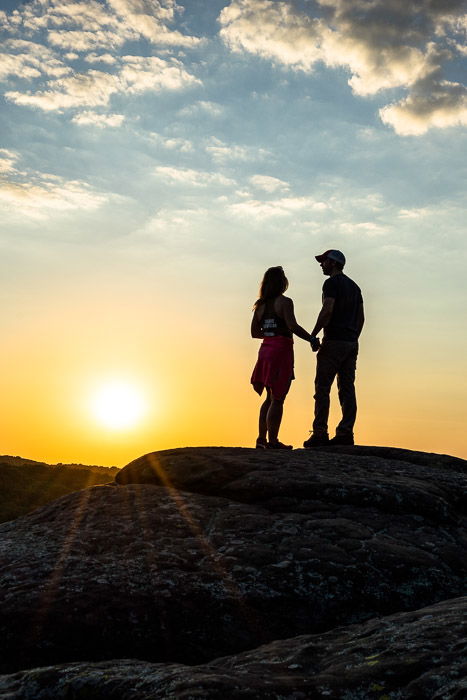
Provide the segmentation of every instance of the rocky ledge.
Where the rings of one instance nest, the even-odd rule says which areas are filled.
[[[467,463],[461,459],[388,448],[338,447],[286,453],[235,448],[189,448],[148,454],[118,472],[115,485],[98,486],[68,495],[23,518],[1,525],[0,658],[3,674],[50,664],[54,666],[3,677],[4,697],[90,697],[83,694],[59,695],[59,683],[95,683],[102,678],[102,697],[225,697],[229,686],[230,697],[337,697],[355,698],[467,697],[466,623],[467,567]],[[45,677],[49,678],[56,695],[38,695]],[[31,683],[37,683],[35,694],[27,694]]]

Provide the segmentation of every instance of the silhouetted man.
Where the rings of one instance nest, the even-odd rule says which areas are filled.
[[[355,375],[358,350],[358,339],[364,323],[363,301],[361,291],[357,284],[342,272],[346,261],[343,253],[337,250],[329,250],[315,258],[321,265],[323,274],[329,277],[323,284],[322,307],[311,335],[310,343],[313,351],[318,351],[315,384],[315,410],[312,434],[304,443],[305,448],[317,447],[331,444],[350,445],[354,444],[353,431],[357,409],[355,390]],[[330,440],[328,434],[328,421],[330,402],[330,389],[337,375],[338,394],[342,412],[342,419],[336,429],[336,435]],[[321,345],[316,335],[323,329],[323,338]]]

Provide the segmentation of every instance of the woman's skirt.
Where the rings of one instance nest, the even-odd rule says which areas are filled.
[[[273,398],[280,400],[284,399],[287,394],[290,387],[291,380],[294,379],[294,364],[293,339],[283,336],[265,337],[259,349],[258,359],[253,371],[251,382],[256,392],[261,395],[265,387],[270,389]]]

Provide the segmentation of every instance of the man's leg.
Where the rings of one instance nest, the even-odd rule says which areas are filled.
[[[313,435],[326,438],[328,434],[328,422],[330,403],[330,393],[331,387],[339,367],[338,357],[336,359],[332,341],[323,341],[323,342],[317,354],[317,361],[315,383],[315,403],[313,427]]]
[[[336,436],[344,436],[353,437],[353,430],[356,418],[357,410],[355,387],[356,362],[358,353],[358,342],[353,343],[349,343],[349,349],[338,370],[337,377],[338,394],[342,412],[342,419],[336,429]]]

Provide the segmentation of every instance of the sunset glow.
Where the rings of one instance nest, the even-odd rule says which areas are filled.
[[[346,273],[362,288],[366,314],[357,368],[358,413],[354,439],[362,445],[389,445],[467,457],[467,326],[464,321],[467,286],[466,179],[467,126],[465,12],[463,3],[335,0],[155,0],[148,2],[96,0],[6,0],[0,11],[1,60],[0,65],[0,261],[2,342],[0,346],[0,453],[41,460],[122,466],[145,452],[191,445],[253,446],[256,438],[259,400],[249,383],[260,343],[250,338],[251,311],[265,269],[283,265],[298,323],[310,332],[320,308],[323,276],[314,256],[334,247],[347,257]],[[285,403],[281,434],[285,443],[301,447],[311,428],[316,357],[304,341],[295,339],[295,380]],[[334,394],[330,428],[333,432],[339,411]]]

